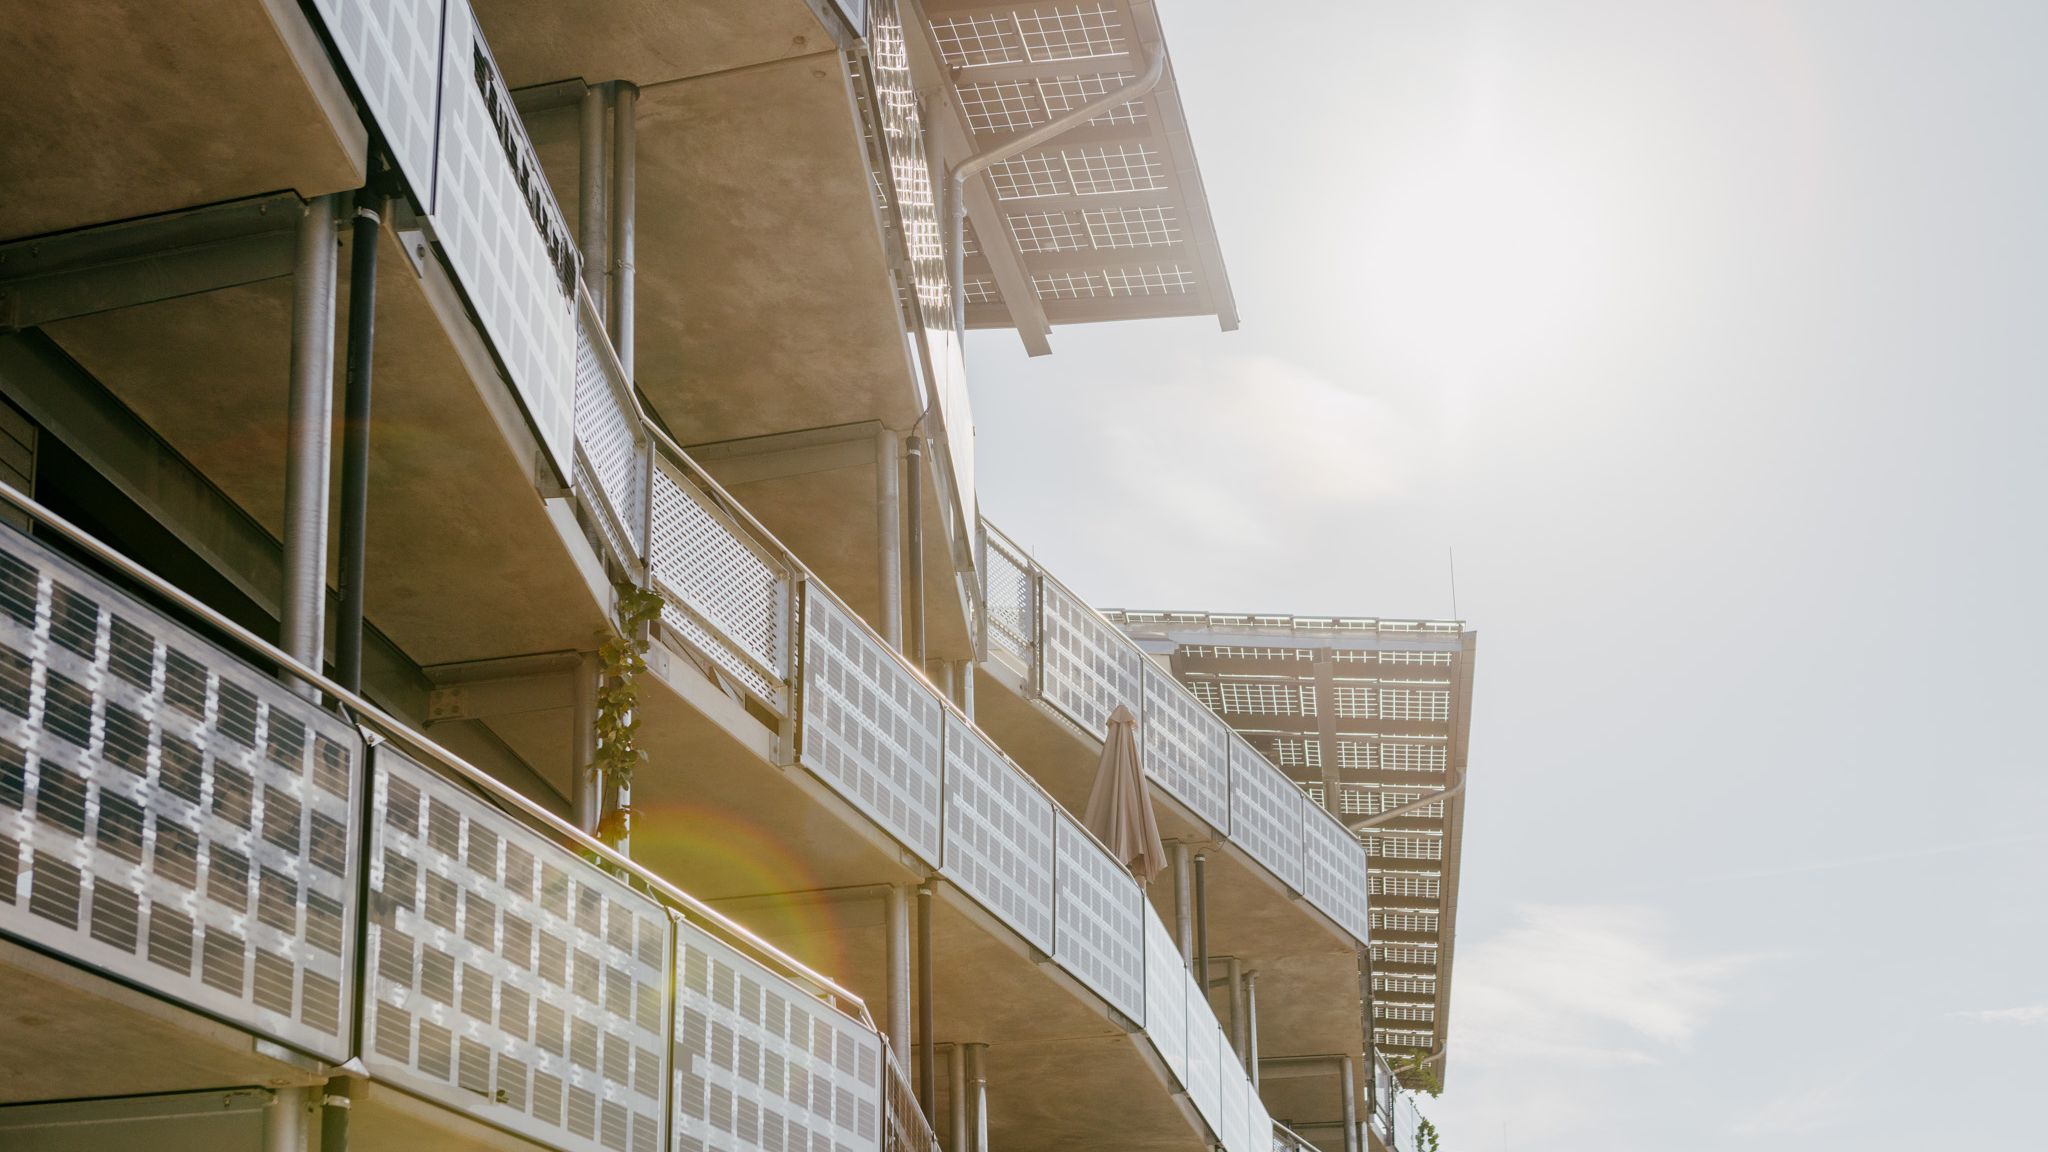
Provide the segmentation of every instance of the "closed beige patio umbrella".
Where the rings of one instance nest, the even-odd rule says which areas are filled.
[[[1140,763],[1137,742],[1137,720],[1126,707],[1119,705],[1109,718],[1108,732],[1098,772],[1083,818],[1085,824],[1143,886],[1167,868],[1167,860],[1149,795],[1149,785]]]

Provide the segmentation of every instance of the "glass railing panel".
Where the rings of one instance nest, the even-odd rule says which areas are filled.
[[[658,904],[493,807],[474,793],[400,755],[386,744],[375,752],[377,818],[371,832],[367,967],[372,1001],[365,1012],[363,1057],[374,1076],[567,1152],[659,1152],[667,1048],[670,918]]]
[[[778,712],[787,707],[789,574],[746,529],[725,514],[685,469],[663,455],[655,462],[651,508],[650,563],[656,584],[665,596],[663,622]]]
[[[1418,1140],[1421,1116],[1412,1094],[1402,1093],[1397,1096],[1394,1105],[1393,1137],[1392,1146],[1395,1152],[1418,1152]]]
[[[1143,1024],[1145,967],[1142,913],[1144,894],[1131,877],[1070,814],[1061,811],[1057,823],[1057,875],[1055,961],[1134,1022]]]
[[[1040,578],[1040,658],[1042,662],[1040,691],[1045,700],[1099,740],[1106,734],[1108,717],[1119,704],[1128,707],[1135,717],[1142,712],[1141,656],[1117,628],[1103,620],[1095,611],[1048,576]]]
[[[1264,1152],[1252,1145],[1247,1098],[1250,1091],[1248,1080],[1227,1035],[1219,1029],[1213,1034],[1213,1041],[1218,1045],[1220,1118],[1221,1122],[1217,1135],[1224,1152]]]
[[[1301,889],[1304,814],[1299,803],[1305,798],[1297,786],[1239,736],[1230,738],[1230,765],[1231,839],[1297,892]]]
[[[984,554],[983,585],[984,607],[987,614],[987,644],[993,650],[1001,650],[1013,657],[1030,673],[1034,668],[1037,631],[1033,566],[1024,552],[1000,532],[983,521]]]
[[[798,761],[926,861],[940,860],[942,704],[928,685],[828,593],[808,580],[804,587],[802,723]]]
[[[627,382],[587,293],[579,289],[576,347],[574,410],[576,451],[572,484],[596,521],[606,543],[629,571],[643,559],[647,514],[647,456],[649,444]]]
[[[407,183],[423,197],[430,196],[433,185],[443,0],[313,0],[313,5],[375,120],[384,147],[390,151]]]
[[[1350,830],[1304,793],[1299,793],[1299,805],[1303,808],[1304,855],[1301,891],[1310,901],[1360,942],[1368,940],[1368,868],[1363,846]]]
[[[1053,883],[1055,842],[1055,804],[1014,764],[962,717],[948,712],[946,720],[944,789],[946,802],[942,873],[1047,955],[1054,951]]]
[[[859,1023],[779,977],[691,923],[678,925],[678,994],[675,1032],[672,1152],[795,1152],[799,1149],[863,1152],[883,1146],[881,1039]]]
[[[344,724],[108,583],[11,528],[0,530],[0,931],[328,1060],[346,1059],[354,1004],[353,972],[362,772],[358,740]]]
[[[1143,730],[1143,761],[1147,774],[1219,832],[1227,835],[1230,827],[1229,780],[1229,730],[1222,720],[1180,686],[1171,673],[1146,660],[1144,673],[1145,703]]]
[[[1188,988],[1187,970],[1175,940],[1148,902],[1145,907],[1145,1030],[1172,1076],[1184,1087],[1189,1083],[1187,1040],[1188,1014],[1186,998]]]

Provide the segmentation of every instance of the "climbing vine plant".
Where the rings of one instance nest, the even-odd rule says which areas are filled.
[[[647,755],[637,745],[639,682],[646,669],[649,626],[659,618],[664,602],[658,593],[626,584],[616,584],[612,628],[599,630],[600,681],[597,695],[595,772],[601,782],[618,790],[622,797],[630,797],[634,771]],[[616,846],[630,833],[630,803],[623,802],[604,813],[596,832],[606,844]]]
[[[1403,1081],[1415,1083],[1417,1089],[1434,1099],[1441,1092],[1441,1080],[1425,1054],[1415,1053],[1403,1057],[1397,1070]],[[1417,1147],[1415,1152],[1440,1152],[1439,1133],[1433,1122],[1418,1110]]]

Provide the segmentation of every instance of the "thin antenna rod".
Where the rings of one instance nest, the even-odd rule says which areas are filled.
[[[1449,560],[1449,571],[1451,606],[1451,619],[1456,622],[1462,619],[1458,616],[1455,568],[1455,551],[1453,547],[1447,549]]]

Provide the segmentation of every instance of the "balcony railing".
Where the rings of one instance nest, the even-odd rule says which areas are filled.
[[[588,840],[521,797],[13,492],[0,490],[64,538],[242,645],[238,654],[16,529],[0,527],[0,933],[332,1064],[358,1054],[373,1077],[563,1152],[660,1152],[685,1133],[711,1147],[776,1149],[814,1134],[853,1152],[883,1152],[891,1104],[877,1034],[858,999],[765,945],[679,890]],[[273,666],[338,700],[377,741],[267,674]]]
[[[1108,715],[1120,704],[1140,717],[1145,770],[1153,781],[1359,942],[1368,940],[1365,850],[1347,828],[1148,657],[1126,635],[1042,569],[1030,556],[984,519],[979,552],[987,613],[984,652],[1018,671],[1027,692],[1099,740],[1106,735]]]

